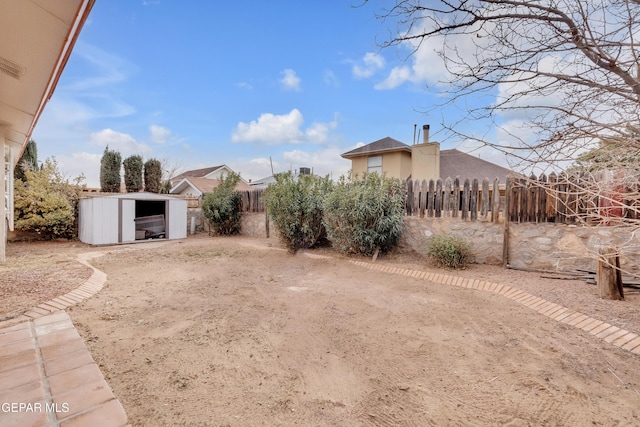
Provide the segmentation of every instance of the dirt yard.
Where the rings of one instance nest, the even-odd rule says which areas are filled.
[[[217,238],[198,236],[182,241],[103,248],[105,255],[91,262],[109,275],[103,291],[68,311],[134,426],[271,426],[278,425],[325,426],[491,426],[615,426],[640,425],[640,357],[617,348],[575,328],[557,322],[496,294],[438,284],[358,267],[330,250],[312,251],[332,258],[311,258],[303,252],[290,256],[275,239]],[[625,302],[602,301],[595,297],[595,287],[581,281],[548,279],[536,274],[485,266],[473,266],[458,274],[507,284],[640,334],[640,294],[628,294]],[[421,259],[397,255],[377,259],[379,263],[431,271]],[[83,248],[70,247],[71,256]],[[10,261],[17,248],[10,246]]]

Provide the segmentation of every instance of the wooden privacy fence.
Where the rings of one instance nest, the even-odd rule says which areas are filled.
[[[564,223],[609,224],[614,223],[616,218],[621,218],[635,220],[640,219],[639,208],[639,193],[637,188],[624,187],[619,184],[608,185],[606,181],[590,176],[559,174],[552,173],[547,177],[544,173],[538,177],[532,175],[527,179],[508,178],[506,188],[506,201],[510,222],[549,222]]]
[[[263,198],[264,189],[256,189],[254,190],[250,190],[240,191],[242,204],[242,212],[253,213],[265,212],[264,196]]]
[[[640,219],[638,206],[634,209],[624,209],[620,206],[630,206],[639,204],[640,199],[637,188],[627,196],[623,193],[613,194],[604,190],[594,191],[587,184],[593,184],[593,179],[569,176],[563,173],[559,175],[552,173],[547,177],[544,173],[538,177],[532,175],[528,178],[508,178],[506,184],[501,184],[497,178],[492,181],[488,179],[467,179],[451,178],[426,181],[410,180],[405,181],[406,198],[405,215],[434,218],[447,217],[473,221],[480,219],[487,221],[498,222],[507,217],[510,222],[543,222],[570,223],[583,222],[592,224],[609,222],[602,219],[617,217]],[[241,191],[242,203],[242,212],[250,212],[257,213],[265,211],[264,189]],[[628,198],[632,198],[633,203],[629,202]]]
[[[471,180],[466,179],[461,183],[459,178],[446,178],[443,183],[442,179],[426,181],[406,180],[406,215],[425,217],[449,217],[475,221],[479,218],[487,219],[494,222],[498,222],[500,217],[501,202],[499,181],[497,178],[491,182],[486,178],[480,181],[476,179]]]

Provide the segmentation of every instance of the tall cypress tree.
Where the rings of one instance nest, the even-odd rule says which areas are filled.
[[[122,162],[120,153],[113,150],[109,150],[107,146],[101,159],[100,181],[101,191],[107,192],[120,193],[121,179],[120,171]]]
[[[145,191],[155,193],[159,193],[161,189],[162,171],[162,166],[160,161],[156,159],[150,159],[144,163],[144,179]]]
[[[124,170],[124,176],[125,184],[127,192],[137,192],[142,189],[143,183],[142,179],[143,165],[143,160],[141,156],[137,155],[133,155],[123,160]]]
[[[29,169],[33,171],[37,171],[39,169],[37,155],[37,146],[35,140],[29,140],[21,157],[14,170],[14,178],[24,181],[26,180],[25,169]]]

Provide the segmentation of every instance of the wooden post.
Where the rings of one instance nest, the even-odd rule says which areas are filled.
[[[269,221],[269,216],[267,208],[265,206],[265,225],[266,237],[268,238],[270,237],[269,228],[270,228]]]
[[[509,208],[510,204],[510,195],[513,179],[508,177],[506,182],[505,201],[505,212],[503,222],[504,222],[503,237],[503,267],[507,268],[509,260],[509,231],[510,213],[511,213]]]
[[[619,300],[624,300],[624,296],[618,251],[613,246],[605,246],[599,249],[600,258],[598,262],[597,280],[598,292],[599,297],[604,299]]]

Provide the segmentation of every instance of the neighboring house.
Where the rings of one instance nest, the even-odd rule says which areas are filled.
[[[172,187],[176,186],[179,182],[185,178],[189,177],[194,178],[201,178],[219,180],[222,175],[228,175],[235,172],[225,165],[216,166],[187,171],[180,174],[170,179]],[[241,182],[247,183],[242,178],[241,177]]]
[[[209,193],[221,183],[220,179],[215,179],[200,177],[184,177],[173,186],[168,194],[188,196],[200,198],[204,197],[205,194]],[[246,182],[240,181],[235,188],[239,191],[247,191],[253,189]]]
[[[507,176],[513,175],[513,171],[503,167],[455,149],[441,151],[439,142],[430,142],[428,138],[429,132],[428,125],[424,125],[424,142],[420,144],[408,145],[389,137],[371,143],[342,154],[343,158],[352,160],[352,174],[362,174],[366,172],[375,172],[403,180],[410,178],[416,180],[433,180],[459,177],[461,180],[479,178],[499,179],[500,183],[505,183]]]
[[[253,181],[249,181],[249,185],[254,189],[262,189],[266,188],[271,184],[276,182],[275,176],[272,175],[258,180]],[[295,179],[301,175],[312,175],[312,169],[308,167],[302,167],[294,171],[293,175]]]
[[[13,230],[14,225],[13,216],[13,170],[32,134],[34,128],[48,101],[53,93],[81,30],[90,13],[95,0],[33,1],[0,0],[0,106],[0,262],[6,262],[6,229]]]

